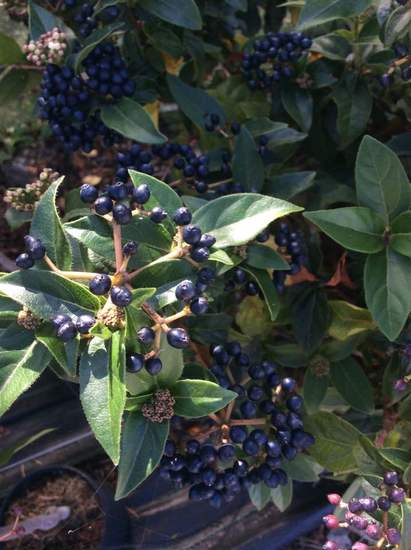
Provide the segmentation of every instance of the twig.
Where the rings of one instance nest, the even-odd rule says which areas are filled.
[[[57,274],[68,279],[73,280],[71,279],[80,280],[90,280],[96,277],[96,273],[85,272],[69,271],[63,271],[59,269],[49,257],[45,254],[44,260],[50,269]]]
[[[231,419],[230,421],[230,425],[265,425],[267,421],[265,418],[257,418],[255,419]]]

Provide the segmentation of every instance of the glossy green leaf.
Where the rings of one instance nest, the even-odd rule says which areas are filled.
[[[301,208],[284,201],[253,193],[245,193],[221,197],[208,203],[195,212],[193,216],[193,223],[198,224],[204,232],[211,233],[216,239],[215,248],[222,248],[242,245],[253,239],[274,220],[291,213],[301,211]]]
[[[349,423],[341,418],[331,413],[325,412],[320,412],[304,418],[304,429],[315,436],[316,442],[310,449],[310,454],[324,467],[335,473],[346,473],[354,471],[357,466],[354,454],[354,448],[358,443],[361,433]]]
[[[395,251],[408,257],[411,257],[411,211],[406,211],[408,212],[404,212],[393,221],[391,226],[390,245]]]
[[[291,504],[293,495],[293,483],[289,477],[286,485],[281,485],[274,489],[271,489],[271,498],[274,504],[280,512],[284,512]]]
[[[385,44],[389,45],[393,45],[395,41],[405,36],[409,31],[411,24],[411,11],[408,5],[402,5],[404,6],[399,6],[391,12],[386,22],[384,32]]]
[[[286,200],[290,200],[295,196],[305,191],[313,186],[316,172],[304,171],[299,172],[290,172],[271,177],[264,187],[264,192],[269,195],[278,198]]]
[[[382,218],[371,210],[365,207],[345,207],[331,210],[322,210],[315,212],[305,212],[304,216],[318,227],[330,237],[344,247],[359,252],[370,254],[378,252],[384,248],[383,235],[385,226]]]
[[[153,396],[152,392],[146,394],[140,395],[127,398],[125,408],[126,411],[136,412],[141,410],[142,405],[147,402],[152,400]]]
[[[72,259],[71,248],[56,208],[56,198],[59,188],[63,181],[64,177],[61,177],[50,186],[37,205],[34,213],[30,231],[31,235],[41,240],[46,248],[47,254],[60,269],[67,270],[71,268]]]
[[[118,476],[115,499],[118,500],[125,497],[137,488],[145,479],[151,475],[159,463],[163,453],[165,445],[169,432],[169,422],[158,423],[154,423],[147,420],[137,412],[126,413],[123,431],[122,443],[120,460],[118,470]]]
[[[304,405],[309,415],[317,412],[321,405],[321,404],[325,397],[329,383],[329,379],[328,375],[317,376],[314,372],[312,368],[308,368],[305,373],[304,378],[303,389]]]
[[[308,482],[314,483],[320,481],[320,474],[324,471],[323,467],[316,462],[311,456],[304,454],[298,454],[293,461],[283,463],[282,467],[293,481]]]
[[[295,85],[287,85],[282,88],[281,95],[282,105],[292,119],[296,122],[300,129],[307,133],[310,131],[312,125],[314,101],[311,92]]]
[[[305,29],[339,19],[348,19],[362,13],[372,4],[373,0],[306,0],[300,15],[299,24],[299,29]]]
[[[265,174],[263,161],[258,151],[254,138],[246,127],[242,125],[240,133],[235,137],[232,169],[235,182],[241,184],[245,191],[251,191],[260,192],[263,186]]]
[[[115,332],[110,342],[96,338],[92,339],[80,360],[80,398],[85,415],[96,438],[110,457],[114,464],[118,464],[120,457],[120,442],[122,418],[126,400],[125,371],[125,351],[122,341],[122,336],[120,332]]]
[[[290,266],[286,260],[276,251],[268,246],[253,244],[247,248],[247,254],[246,263],[252,267],[260,269],[290,270]]]
[[[337,33],[331,33],[315,38],[311,50],[321,54],[327,58],[332,60],[345,61],[347,57],[352,51],[352,47],[349,41],[343,36]]]
[[[411,259],[401,255],[387,247],[386,250],[368,257],[365,266],[364,276],[365,296],[368,309],[379,328],[389,340],[395,340],[406,322],[411,309],[411,295],[405,291],[411,278]]]
[[[331,364],[330,373],[332,383],[345,400],[355,409],[370,415],[374,408],[373,389],[367,377],[359,363],[353,358],[349,357],[343,361]]]
[[[104,106],[101,110],[101,119],[108,127],[118,132],[128,138],[140,142],[150,144],[160,144],[166,142],[166,137],[158,131],[147,111],[138,103],[132,99],[123,97],[120,101],[113,105]]]
[[[29,308],[38,317],[44,319],[50,319],[58,314],[78,315],[98,311],[100,304],[98,298],[82,285],[63,278],[53,272],[36,270],[13,272],[0,278],[0,291],[13,300]]]
[[[267,504],[271,501],[271,491],[264,482],[259,482],[259,483],[251,485],[248,490],[249,497],[252,503],[257,509],[259,511],[263,510]]]
[[[184,4],[179,0],[139,0],[138,5],[150,13],[169,23],[178,26],[193,30],[200,30],[202,26],[202,20],[200,11],[195,1],[193,0],[184,0]]]
[[[266,271],[261,269],[256,269],[247,265],[243,265],[242,269],[251,275],[252,277],[258,285],[264,297],[265,302],[269,311],[271,320],[275,320],[279,314],[280,308],[280,299],[278,294],[273,284],[272,280]]]
[[[411,200],[411,189],[407,175],[399,159],[391,149],[370,136],[365,136],[361,143],[356,162],[356,183],[357,195],[359,204],[371,209],[382,216],[386,223],[405,211],[409,209]]]
[[[17,64],[25,61],[25,57],[18,43],[14,39],[14,38],[3,33],[0,33],[0,64],[2,65]]]
[[[176,415],[192,418],[200,417],[217,412],[224,408],[230,402],[237,397],[236,393],[225,389],[215,383],[204,380],[179,380],[171,389],[176,402],[174,407],[174,411]]]
[[[0,418],[18,398],[23,393],[32,385],[46,368],[50,360],[50,355],[47,349],[39,342],[33,342],[28,348],[20,352],[0,352]]]
[[[373,104],[373,100],[368,88],[368,84],[366,80],[357,80],[354,76],[341,81],[335,90],[333,96],[337,106],[337,129],[339,136],[339,148],[344,149],[363,134],[366,128],[370,118]]]
[[[181,110],[192,122],[201,128],[205,129],[206,116],[212,113],[219,115],[221,124],[225,123],[225,113],[221,106],[214,97],[210,96],[207,92],[199,88],[193,87],[187,84],[175,75],[167,74],[167,81],[171,94]]]
[[[329,330],[330,336],[344,342],[346,339],[366,331],[372,330],[375,328],[375,324],[372,319],[370,312],[366,309],[342,300],[333,300],[329,302],[332,312],[332,321]]]

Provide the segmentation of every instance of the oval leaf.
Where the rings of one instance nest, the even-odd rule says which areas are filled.
[[[202,26],[202,18],[198,7],[194,0],[184,0],[184,3],[179,0],[139,0],[138,5],[150,13],[169,23],[178,26],[193,30],[200,30]]]
[[[176,401],[174,408],[175,414],[186,417],[193,418],[205,416],[208,414],[216,412],[222,409],[230,402],[237,397],[236,393],[225,389],[215,383],[204,380],[180,380],[173,386],[171,390]]]
[[[337,390],[341,395],[353,408],[368,414],[372,412],[374,408],[373,393],[372,387],[362,368],[353,358],[349,357],[343,361],[331,364],[330,373],[332,382]]]

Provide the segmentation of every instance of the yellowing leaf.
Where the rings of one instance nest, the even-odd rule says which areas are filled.
[[[329,301],[333,315],[331,324],[329,328],[329,333],[331,337],[343,341],[355,335],[366,331],[375,329],[375,324],[372,319],[371,315],[368,310],[354,305],[344,301],[336,301]]]

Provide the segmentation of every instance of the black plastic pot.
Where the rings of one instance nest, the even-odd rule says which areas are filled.
[[[41,481],[46,479],[51,476],[70,474],[78,476],[87,482],[95,493],[105,517],[105,521],[102,539],[100,546],[100,550],[111,550],[123,548],[130,544],[130,527],[128,514],[124,504],[115,501],[113,493],[111,489],[107,484],[99,482],[80,470],[69,466],[59,465],[53,465],[36,470],[30,473],[15,485],[2,501],[0,508],[0,525],[4,525],[7,512],[10,508],[15,500],[19,498],[29,490],[38,486]],[[0,543],[0,549],[5,545]]]

